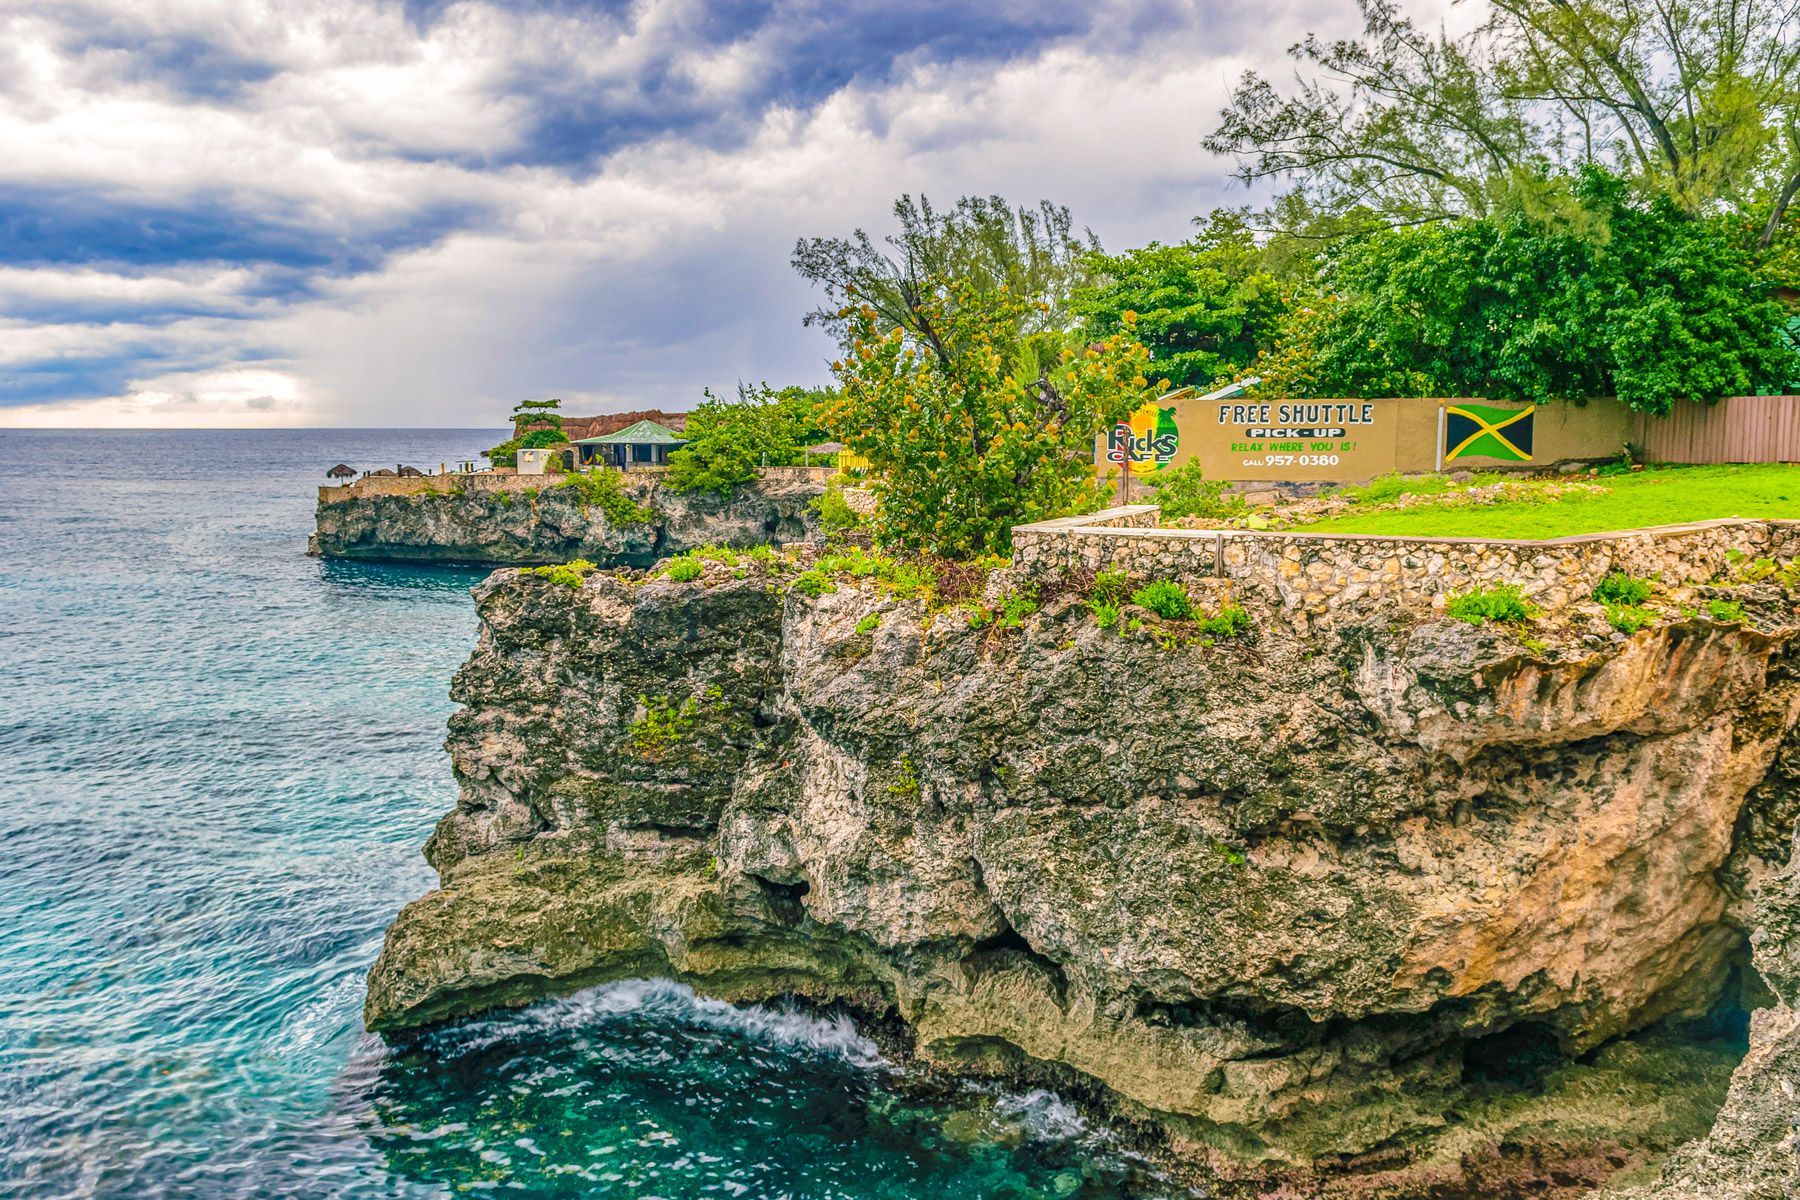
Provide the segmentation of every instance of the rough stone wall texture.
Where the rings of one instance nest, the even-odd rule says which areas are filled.
[[[614,522],[602,505],[585,501],[576,489],[559,487],[559,476],[488,475],[366,480],[345,489],[322,489],[309,551],[332,558],[501,565],[529,565],[586,559],[602,566],[642,566],[705,544],[741,546],[806,540],[818,532],[813,502],[824,490],[823,483],[802,479],[772,479],[741,486],[728,498],[709,492],[680,493],[662,485],[658,473],[633,471],[621,475],[624,495],[654,512],[646,521]]]
[[[371,974],[366,1019],[389,1031],[630,975],[672,975],[728,999],[797,993],[899,1017],[929,1064],[1083,1079],[1121,1114],[1161,1129],[1178,1151],[1219,1171],[1374,1171],[1366,1196],[1566,1195],[1704,1130],[1733,1064],[1656,1041],[1657,1022],[1697,1017],[1736,993],[1751,922],[1782,949],[1757,956],[1777,987],[1799,931],[1775,909],[1747,907],[1788,855],[1800,688],[1795,629],[1689,618],[1554,661],[1529,652],[1508,632],[1434,619],[1350,621],[1291,638],[1255,592],[1247,641],[1212,645],[1099,626],[1075,596],[1056,597],[1014,629],[982,627],[851,579],[813,599],[755,568],[710,564],[693,583],[593,575],[578,589],[502,571],[477,588],[480,642],[456,680],[449,747],[462,794],[427,848],[442,886],[401,913]],[[1508,1091],[1489,1074],[1549,1054],[1556,1071]]]
[[[1302,625],[1388,600],[1410,605],[1441,605],[1449,595],[1476,587],[1515,583],[1535,603],[1553,610],[1590,595],[1595,585],[1613,569],[1672,582],[1705,580],[1725,568],[1729,551],[1791,559],[1800,551],[1800,522],[1738,519],[1532,542],[1482,539],[1416,539],[1276,532],[1217,531],[1146,528],[1141,507],[1021,527],[1014,532],[1014,567],[1029,575],[1048,577],[1073,568],[1122,569],[1134,577],[1229,581],[1239,592],[1256,595]]]

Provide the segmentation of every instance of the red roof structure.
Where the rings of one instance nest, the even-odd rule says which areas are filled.
[[[688,414],[684,412],[667,412],[663,410],[637,410],[629,412],[611,413],[584,417],[562,416],[560,428],[573,441],[612,434],[645,420],[653,421],[677,433],[684,432]],[[527,422],[518,427],[520,432],[549,427],[544,422]]]

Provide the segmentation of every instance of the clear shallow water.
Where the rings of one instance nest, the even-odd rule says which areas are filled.
[[[325,466],[456,462],[497,439],[491,431],[0,433],[0,1003],[0,1194],[36,1197],[620,1196],[627,1197],[1112,1197],[1157,1194],[1053,1097],[968,1093],[940,1102],[917,1099],[846,1025],[799,1014],[716,1005],[666,984],[626,984],[456,1027],[392,1050],[360,1030],[362,980],[391,914],[434,882],[417,849],[455,794],[442,744],[449,678],[473,641],[472,571],[317,562],[302,555]]]

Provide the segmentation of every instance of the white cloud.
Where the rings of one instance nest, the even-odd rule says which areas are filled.
[[[273,302],[263,268],[225,261],[142,267],[31,265],[0,268],[0,289],[52,303],[176,305],[212,298],[241,320],[0,325],[0,362],[113,354],[153,343],[178,362],[215,364],[132,381],[117,395],[0,409],[0,423],[487,425],[517,397],[554,394],[579,403],[685,405],[738,379],[822,382],[826,341],[798,324],[811,299],[786,262],[797,237],[884,229],[895,195],[988,193],[1066,203],[1112,247],[1185,237],[1192,215],[1246,198],[1197,144],[1244,67],[1279,68],[1283,49],[1310,29],[1350,33],[1354,12],[1325,0],[1273,0],[1251,13],[1197,14],[1188,28],[1136,41],[1123,15],[1084,41],[1056,43],[1014,62],[949,64],[908,60],[893,82],[856,81],[819,104],[743,110],[741,141],[653,131],[581,171],[546,165],[484,166],[528,150],[535,113],[519,82],[629,106],[645,71],[664,70],[721,113],[752,96],[789,47],[780,28],[722,45],[698,38],[702,1],[637,5],[635,27],[558,11],[519,14],[464,0],[419,33],[392,3],[171,0],[152,6],[70,0],[89,29],[117,28],[121,40],[196,39],[262,65],[225,99],[186,93],[155,72],[134,71],[133,50],[69,51],[70,25],[0,0],[0,34],[18,71],[0,95],[0,183],[250,213],[332,243],[451,206],[485,214],[390,256],[377,271],[316,279],[313,293]]]

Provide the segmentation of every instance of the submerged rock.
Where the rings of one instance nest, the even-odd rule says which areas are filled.
[[[427,846],[443,886],[400,913],[370,979],[367,1024],[390,1032],[621,977],[669,975],[729,1000],[797,994],[904,1021],[925,1063],[1075,1085],[1215,1175],[1372,1195],[1478,1194],[1477,1185],[1570,1194],[1702,1130],[1730,1059],[1672,1047],[1662,1030],[1768,996],[1747,964],[1747,930],[1760,929],[1757,967],[1791,1006],[1796,919],[1768,898],[1790,844],[1800,687],[1792,632],[1680,621],[1569,661],[1544,662],[1490,631],[1396,615],[1301,637],[1258,610],[1250,637],[1211,644],[1099,626],[1067,596],[1011,628],[984,627],[850,581],[814,599],[747,565],[688,584],[593,575],[577,590],[507,571],[477,587],[481,639],[456,681],[449,747],[463,793]],[[1792,1011],[1779,1005],[1758,1017],[1758,1044],[1792,1066]],[[1763,1122],[1745,1064],[1732,1090],[1749,1129]]]

